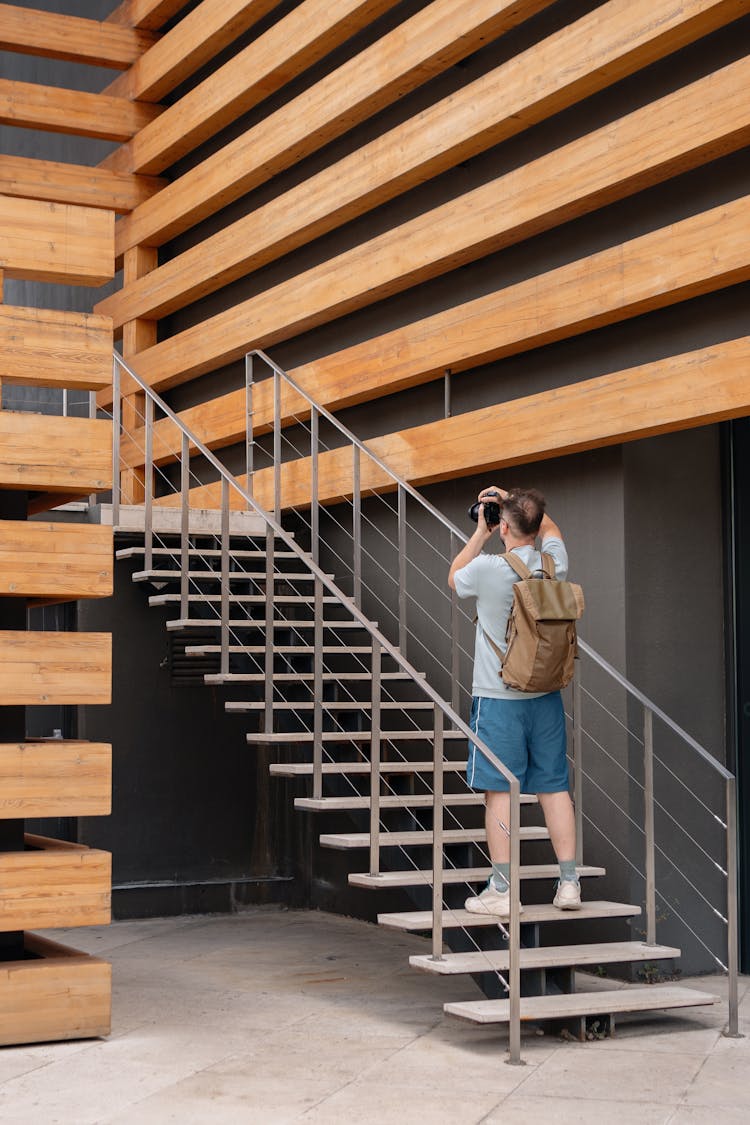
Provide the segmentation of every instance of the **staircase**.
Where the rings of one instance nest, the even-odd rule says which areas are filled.
[[[489,877],[481,798],[464,781],[467,739],[496,761],[460,717],[464,632],[456,599],[447,594],[446,618],[438,621],[408,582],[407,533],[414,530],[407,505],[418,510],[420,539],[435,546],[434,523],[447,539],[445,560],[455,554],[462,534],[373,456],[376,470],[395,486],[396,504],[361,486],[368,450],[294,384],[290,389],[308,403],[295,420],[310,430],[310,504],[285,507],[281,402],[287,376],[262,355],[271,366],[276,406],[274,433],[274,513],[266,514],[252,495],[252,447],[248,445],[248,475],[244,483],[231,476],[214,454],[187,432],[169,408],[119,358],[115,365],[115,420],[120,366],[142,387],[161,419],[180,429],[180,486],[147,454],[145,479],[159,481],[144,505],[142,523],[117,503],[104,515],[120,537],[143,528],[144,540],[119,546],[117,558],[132,560],[150,605],[175,611],[166,628],[192,637],[185,653],[199,660],[212,655],[220,670],[205,674],[206,684],[246,686],[245,699],[226,702],[227,710],[247,714],[247,744],[284,747],[287,759],[270,765],[275,778],[310,778],[309,795],[294,800],[299,811],[325,815],[319,841],[323,847],[353,852],[349,883],[365,889],[399,891],[404,910],[377,915],[385,928],[431,935],[432,953],[411,956],[411,967],[431,974],[479,976],[488,998],[445,1005],[447,1013],[472,1022],[509,1024],[511,1062],[519,1062],[521,1022],[562,1021],[584,1038],[587,1017],[607,1017],[612,1031],[616,1013],[711,1005],[717,996],[673,984],[576,990],[575,968],[674,963],[681,949],[656,942],[656,872],[661,850],[655,838],[653,719],[665,723],[719,780],[727,801],[723,816],[708,810],[726,831],[726,891],[726,914],[713,908],[726,925],[726,963],[710,952],[730,976],[729,1034],[737,1034],[733,778],[713,758],[585,645],[583,654],[610,683],[643,706],[643,776],[644,812],[644,902],[611,901],[596,896],[595,883],[607,876],[607,867],[583,862],[584,785],[596,780],[584,767],[583,744],[600,730],[584,726],[581,676],[575,686],[571,722],[579,844],[578,871],[584,885],[583,909],[565,913],[552,908],[549,882],[557,870],[535,798],[521,794],[511,778],[511,893],[509,920],[467,913],[462,902]],[[349,558],[341,556],[341,534],[326,538],[325,525],[332,517],[316,502],[321,417],[349,442],[353,483]],[[378,600],[366,584],[371,555],[362,503],[377,499],[394,516],[393,555],[382,568],[391,572],[395,589],[381,626],[365,613]],[[219,474],[219,484],[191,488],[188,445],[194,446]],[[423,629],[432,629],[436,644],[422,648],[427,674],[410,663],[415,605]],[[645,907],[645,940],[634,940],[627,927],[639,924]],[[210,505],[200,513],[190,506],[196,496]],[[622,726],[621,711],[603,709]],[[603,940],[587,940],[593,924]],[[352,828],[340,830],[344,815]]]

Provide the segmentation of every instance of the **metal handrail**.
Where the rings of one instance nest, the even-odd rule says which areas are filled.
[[[285,530],[277,518],[267,512],[177,415],[117,352],[113,351],[113,514],[113,526],[117,523],[119,496],[121,404],[120,399],[120,368],[124,371],[146,395],[147,417],[147,443],[146,476],[153,462],[152,434],[154,405],[177,426],[183,437],[183,455],[186,438],[219,474],[222,484],[222,542],[228,540],[228,489],[232,487],[265,523],[270,557],[273,551],[273,537],[279,537],[316,579],[316,590],[325,586],[360,624],[381,652],[385,651],[434,704],[434,767],[442,795],[443,732],[446,719],[466,736],[508,782],[510,799],[510,847],[508,949],[509,1029],[509,1063],[520,1065],[520,782],[464,721],[363,612],[297,543]],[[443,888],[442,821],[443,803],[441,799],[439,821],[436,814],[433,830],[433,956],[439,959],[442,954],[442,908]],[[145,516],[147,534],[151,527],[152,489],[146,488]],[[183,510],[183,541],[186,531],[185,509],[189,506],[189,495],[183,478],[181,491]],[[222,621],[222,651],[224,647],[225,630]],[[275,498],[278,511],[279,492],[277,483]],[[371,805],[375,803],[375,793],[371,788]],[[420,495],[409,487],[410,494]]]

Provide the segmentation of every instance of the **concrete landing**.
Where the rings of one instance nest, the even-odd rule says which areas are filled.
[[[429,951],[425,939],[326,914],[265,909],[235,915],[126,922],[79,931],[54,931],[60,939],[111,959],[114,967],[113,1033],[110,1039],[0,1049],[0,1119],[4,1125],[274,1125],[291,1122],[325,1125],[481,1125],[600,1125],[617,1120],[618,1125],[744,1125],[750,1100],[750,1039],[728,1040],[719,1036],[726,1009],[717,1007],[682,1013],[620,1018],[617,1038],[580,1044],[524,1031],[525,1068],[505,1065],[505,1032],[499,1028],[468,1025],[443,1015],[442,1004],[481,996],[468,978],[434,978],[408,968],[408,956]],[[743,1031],[750,1032],[750,978],[741,982]],[[723,977],[681,981],[725,996]],[[583,988],[613,987],[612,983],[585,977]]]

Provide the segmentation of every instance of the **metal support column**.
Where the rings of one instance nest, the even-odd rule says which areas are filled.
[[[281,377],[279,371],[274,368],[273,375],[273,392],[274,414],[273,437],[274,510],[274,517],[278,524],[281,518]]]
[[[229,638],[230,599],[229,558],[229,528],[230,518],[229,483],[226,477],[222,475],[221,500],[221,578],[220,582],[221,590],[221,642],[220,672],[223,676],[229,674]]]
[[[653,754],[653,713],[649,708],[645,708],[644,713],[644,821],[645,851],[647,944],[652,945],[656,944],[656,916],[654,798]]]
[[[265,604],[265,651],[264,658],[265,690],[264,729],[265,733],[271,733],[273,729],[274,658],[274,574],[275,570],[274,551],[275,540],[272,528],[268,526],[266,530]]]
[[[733,777],[726,779],[727,866],[727,932],[728,1004],[728,1023],[724,1035],[733,1038],[741,1038],[738,1028],[738,973],[739,969],[738,932],[738,879],[736,781]]]
[[[145,439],[144,488],[144,529],[145,549],[144,568],[148,571],[153,569],[153,497],[154,487],[153,452],[154,401],[148,393],[145,398],[145,426],[146,430]]]
[[[450,590],[450,615],[451,657],[450,670],[451,678],[451,705],[454,711],[460,713],[460,614],[458,602],[458,596],[455,590]],[[450,532],[450,556],[452,561],[458,552],[455,533]]]
[[[253,418],[254,414],[253,405],[253,356],[250,352],[245,358],[245,404],[246,426],[245,449],[246,477],[246,489],[250,497],[254,496],[254,483],[253,479],[254,471],[254,431]]]
[[[510,896],[509,919],[509,970],[508,975],[509,997],[509,1053],[508,1062],[513,1065],[521,1065],[520,1027],[521,991],[520,956],[520,786],[515,778],[510,784],[510,875],[509,886]]]
[[[433,709],[434,748],[433,767],[433,831],[432,880],[433,887],[432,904],[432,960],[443,960],[443,884],[444,846],[443,841],[444,819],[444,717],[442,709],[436,704]]]
[[[574,777],[574,800],[576,843],[576,862],[579,866],[583,864],[583,804],[582,795],[583,791],[582,734],[582,697],[580,663],[575,672],[573,683],[573,755]]]
[[[323,595],[324,591],[321,579],[316,576],[314,583],[313,676],[313,799],[320,799],[322,795],[323,725],[323,615],[324,610]]]
[[[398,542],[398,577],[399,581],[398,592],[399,620],[399,649],[405,657],[407,650],[407,573],[406,550],[406,493],[403,487],[399,485],[397,494]]]
[[[113,442],[112,471],[112,523],[114,529],[119,523],[120,501],[120,441],[121,419],[120,366],[116,357],[113,361],[113,391],[112,408]]]
[[[380,875],[380,805],[381,783],[381,670],[382,666],[381,647],[378,640],[373,639],[372,646],[371,687],[371,759],[370,782],[370,863],[369,874]]]
[[[319,565],[320,557],[320,534],[319,475],[319,412],[313,407],[311,411],[310,428],[311,484],[311,549],[313,562]]]
[[[361,608],[361,569],[362,553],[361,534],[362,530],[361,511],[361,467],[359,446],[352,445],[352,468],[353,490],[352,504],[353,504],[352,523],[353,557],[352,565],[353,581],[353,600],[357,606]]]
[[[190,485],[189,440],[187,434],[183,432],[181,438],[180,483],[181,515],[180,554],[180,617],[184,620],[189,618],[189,570],[190,566],[189,543],[189,530],[190,502],[189,493]],[[222,486],[222,493],[226,483],[223,479]]]

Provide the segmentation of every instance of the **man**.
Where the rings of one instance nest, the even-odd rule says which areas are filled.
[[[540,536],[542,550],[553,558],[558,579],[567,576],[568,557],[559,527],[545,514],[545,498],[536,490],[515,489],[509,492],[493,485],[479,493],[480,508],[476,532],[452,562],[448,582],[461,598],[476,596],[477,620],[470,727],[520,781],[521,791],[537,795],[561,870],[553,904],[564,911],[581,908],[580,886],[575,865],[575,818],[569,788],[564,711],[560,691],[533,695],[506,687],[501,677],[501,662],[490,641],[504,653],[507,621],[512,607],[516,572],[498,555],[481,552],[496,529],[508,551],[514,551],[531,571],[541,570],[542,559],[534,544]],[[510,843],[506,829],[510,813],[509,784],[500,772],[470,743],[467,771],[468,785],[485,792],[485,820],[492,871],[486,890],[467,899],[464,907],[471,912],[508,916]],[[490,528],[485,521],[483,503],[491,500],[501,504],[500,526]]]

